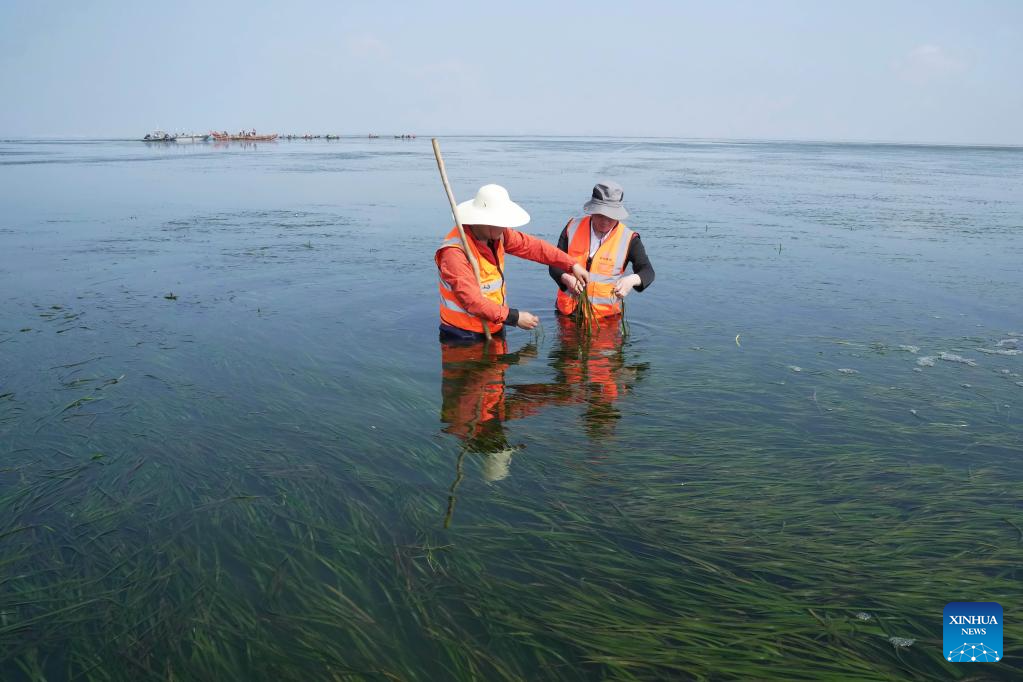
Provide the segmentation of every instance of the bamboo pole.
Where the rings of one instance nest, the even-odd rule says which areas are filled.
[[[432,144],[439,171],[459,234],[464,252],[473,270],[478,286],[482,286],[480,272],[478,263],[470,248],[463,226],[457,212],[457,206],[447,175],[438,140],[433,137]],[[480,317],[486,341],[490,342],[492,338],[487,321]]]

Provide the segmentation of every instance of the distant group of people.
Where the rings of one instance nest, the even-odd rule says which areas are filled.
[[[251,129],[251,131],[242,130],[232,136],[236,137],[254,137],[258,134],[255,129]],[[219,133],[213,133],[218,134],[223,137],[231,137],[232,135],[225,130],[224,130]]]

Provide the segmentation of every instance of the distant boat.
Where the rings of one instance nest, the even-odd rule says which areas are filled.
[[[147,134],[146,134],[142,141],[153,142],[173,142],[176,138],[163,131],[158,130]]]
[[[259,141],[272,141],[278,139],[278,134],[274,133],[275,134],[258,135],[254,133],[244,133],[232,135],[227,133],[223,133],[213,132],[212,135],[215,140],[222,141],[246,141],[250,142]]]
[[[175,141],[179,143],[192,143],[205,142],[210,139],[210,135],[206,134],[188,134],[180,133],[173,137]]]

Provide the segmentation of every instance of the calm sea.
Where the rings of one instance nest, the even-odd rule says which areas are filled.
[[[186,145],[119,141],[0,141],[0,678],[5,680],[676,679],[1017,679],[1023,665],[1023,153],[1022,149],[651,139],[456,137],[441,140],[458,200],[494,181],[533,215],[525,230],[553,242],[601,177],[617,180],[658,275],[652,287],[627,299],[628,334],[608,327],[589,339],[554,317],[554,286],[542,265],[508,258],[509,302],[542,318],[538,334],[515,330],[491,348],[450,349],[438,344],[434,251],[452,222],[427,138]],[[941,609],[950,601],[997,601],[1006,609],[1004,661],[978,669],[944,660]]]

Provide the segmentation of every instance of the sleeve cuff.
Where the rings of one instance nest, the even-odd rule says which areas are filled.
[[[503,323],[508,326],[516,326],[518,322],[519,317],[519,313],[518,309],[510,308],[508,314]]]

